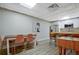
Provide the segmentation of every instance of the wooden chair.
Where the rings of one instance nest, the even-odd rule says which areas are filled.
[[[66,54],[66,50],[68,49],[72,49],[73,47],[73,41],[66,40],[62,39],[58,39],[57,42],[56,42],[59,49],[59,54]]]
[[[27,37],[27,48],[30,49],[34,47],[34,39],[33,34],[28,34]]]
[[[66,54],[66,49],[64,48],[64,44],[65,44],[64,40],[60,39],[59,38],[56,42],[57,46],[58,46],[59,52],[60,55],[65,54]]]
[[[23,48],[24,50],[24,36],[22,35],[17,35],[15,41],[12,43],[13,47],[11,50],[13,51],[13,54],[16,54],[18,48],[19,50],[21,49],[16,47],[23,46],[22,50]]]

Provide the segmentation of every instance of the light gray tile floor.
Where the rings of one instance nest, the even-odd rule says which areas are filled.
[[[58,55],[58,49],[59,48],[55,47],[55,45],[53,41],[50,43],[49,42],[47,39],[46,41],[42,41],[38,42],[38,44],[35,48],[25,51],[22,52],[17,54],[18,55]],[[71,55],[71,53],[67,53],[70,55]],[[73,54],[72,53],[72,55],[73,55]]]

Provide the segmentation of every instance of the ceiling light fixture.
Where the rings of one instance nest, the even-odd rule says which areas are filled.
[[[69,19],[71,17],[65,16],[67,17],[63,17],[62,19]]]
[[[28,3],[20,3],[20,5],[21,5],[28,8],[32,8],[38,3],[32,3],[26,2]]]

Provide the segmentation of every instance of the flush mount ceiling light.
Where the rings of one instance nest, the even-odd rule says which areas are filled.
[[[71,17],[65,16],[67,17],[63,17],[62,19],[69,19]]]
[[[28,3],[20,3],[20,5],[21,5],[28,8],[32,8],[38,3],[32,3],[26,2]]]

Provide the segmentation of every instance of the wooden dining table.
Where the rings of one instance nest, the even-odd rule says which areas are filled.
[[[59,54],[61,55],[65,55],[66,54],[66,50],[69,49],[73,50],[77,53],[75,54],[79,54],[79,38],[71,37],[60,37],[56,40],[56,44],[59,50]]]

